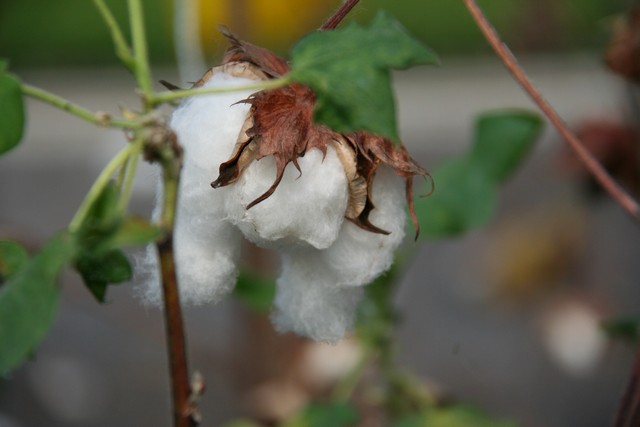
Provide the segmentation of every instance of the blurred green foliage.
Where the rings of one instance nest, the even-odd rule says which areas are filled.
[[[109,35],[91,1],[65,0],[6,0],[0,3],[0,57],[9,58],[14,66],[54,66],[116,63]],[[499,30],[515,49],[541,49],[545,50],[581,48],[606,41],[608,18],[623,10],[626,0],[485,0],[479,2]],[[352,14],[354,19],[367,23],[381,9],[386,10],[406,26],[411,33],[442,54],[486,52],[488,48],[469,16],[461,0],[423,0],[419,1],[363,0]],[[172,1],[144,0],[152,61],[159,63],[172,63],[174,56],[172,41]],[[108,4],[125,30],[127,25],[125,1],[110,0]],[[286,46],[265,46],[281,53],[286,54],[295,41],[291,40]],[[324,20],[325,16],[318,16],[318,25]],[[259,40],[250,40],[257,44],[264,44]]]

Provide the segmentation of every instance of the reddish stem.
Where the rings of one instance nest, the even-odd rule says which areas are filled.
[[[332,30],[336,28],[340,23],[347,15],[359,2],[359,0],[346,0],[342,5],[320,28],[321,31]]]
[[[475,0],[463,0],[475,21],[487,40],[503,63],[521,86],[560,133],[594,177],[602,186],[633,219],[640,222],[640,206],[606,171],[602,165],[596,160],[572,131],[568,127],[553,108],[544,98],[531,82],[507,46],[500,38],[495,29],[477,5]]]
[[[614,422],[614,427],[632,427],[640,425],[640,347],[636,354],[636,359],[630,379],[624,394],[619,405],[617,413]]]
[[[193,427],[197,425],[193,417],[194,408],[190,401],[191,390],[186,355],[186,339],[184,333],[183,321],[176,277],[172,236],[168,235],[157,244],[160,262],[164,300],[165,323],[171,376],[171,387],[173,396],[174,427]]]

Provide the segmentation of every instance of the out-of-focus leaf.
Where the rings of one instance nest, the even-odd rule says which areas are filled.
[[[602,327],[605,333],[612,339],[619,339],[636,345],[640,340],[640,318],[636,317],[624,317],[608,320],[603,322]]]
[[[225,426],[222,427],[263,427],[263,425],[253,421],[249,420],[240,419],[238,420],[234,420],[223,425]]]
[[[99,302],[105,302],[106,291],[109,284],[118,284],[130,280],[132,276],[132,269],[128,260],[124,253],[119,250],[112,250],[105,253],[101,253],[97,255],[89,252],[80,254],[76,262],[75,266],[81,275],[85,284]]]
[[[234,296],[240,300],[253,310],[259,312],[269,312],[276,292],[276,287],[274,281],[259,277],[246,271],[242,271],[239,276],[234,291]]]
[[[514,422],[496,420],[489,417],[481,411],[472,407],[464,405],[456,405],[454,406],[439,408],[429,408],[420,413],[412,414],[397,420],[391,425],[394,427],[517,427]]]
[[[106,242],[107,249],[121,248],[126,247],[141,246],[154,241],[162,235],[162,229],[152,224],[147,220],[143,218],[133,217],[123,218],[117,230]]]
[[[29,257],[26,249],[19,244],[12,241],[0,240],[0,285],[17,273],[28,261]]]
[[[421,236],[436,237],[453,236],[484,224],[489,220],[494,210],[496,195],[496,191],[492,182],[488,180],[482,171],[474,166],[472,162],[465,158],[460,158],[443,165],[432,175],[435,183],[435,192],[430,196],[417,199],[415,205],[417,215],[420,221],[421,229]]]
[[[57,285],[57,279],[61,271],[74,256],[76,249],[73,238],[65,233],[61,233],[53,238],[16,274],[4,285],[0,289],[0,348],[0,374],[4,374],[17,367],[24,359],[28,357],[42,339],[52,323],[57,306],[59,293]]]
[[[311,403],[297,416],[285,423],[283,427],[351,427],[356,426],[359,419],[358,411],[351,405],[347,403],[329,403],[325,404]]]
[[[482,170],[487,178],[497,183],[504,182],[518,168],[537,140],[543,127],[543,122],[538,114],[522,110],[502,110],[483,113],[476,122],[475,141],[471,154],[472,161],[478,169]]]
[[[23,96],[20,83],[16,77],[6,72],[7,62],[0,60],[0,155],[1,155],[17,146],[22,138],[24,127],[25,117]]]
[[[416,212],[421,225],[421,235],[429,237],[441,237],[457,235],[483,225],[489,220],[494,211],[498,186],[511,176],[527,155],[540,134],[543,122],[537,114],[519,110],[500,110],[486,113],[479,117],[476,126],[475,143],[470,153],[459,157],[444,164],[432,174],[436,189],[431,196],[416,200]]]
[[[437,57],[433,52],[411,37],[396,20],[384,13],[379,13],[367,29],[354,22],[340,30],[311,33],[300,41],[292,50],[292,78],[313,88],[317,97],[315,119],[337,131],[367,130],[398,141],[398,136],[394,100],[391,85],[390,69],[405,69],[414,65],[437,63]]]

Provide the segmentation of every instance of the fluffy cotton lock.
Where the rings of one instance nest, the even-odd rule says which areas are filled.
[[[345,336],[353,324],[357,306],[364,294],[362,287],[390,268],[394,252],[404,237],[406,180],[421,171],[404,152],[378,137],[371,139],[365,134],[343,135],[311,124],[313,98],[308,89],[297,87],[283,93],[253,94],[246,91],[195,97],[185,100],[173,114],[171,125],[184,149],[184,161],[180,184],[174,242],[179,287],[182,301],[188,304],[199,304],[217,301],[231,290],[235,284],[242,236],[261,247],[277,250],[283,256],[272,318],[277,329],[282,332],[291,331],[322,341],[335,341]],[[211,70],[199,84],[203,87],[237,86],[266,76],[245,63],[228,62]],[[138,266],[151,277],[142,293],[147,303],[160,305],[161,295],[154,249],[150,247]],[[265,129],[264,118],[281,98],[291,102],[291,92],[295,103],[302,93],[301,108],[294,106],[275,122],[281,129]],[[260,143],[281,148],[290,158],[281,153],[263,154]],[[213,189],[211,182],[219,174],[227,180]],[[289,123],[301,119],[306,128],[301,131]],[[262,140],[261,132],[267,132],[269,140]]]

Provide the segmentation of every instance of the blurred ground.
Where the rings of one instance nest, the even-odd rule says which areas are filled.
[[[609,342],[596,331],[599,319],[616,314],[638,314],[640,230],[610,201],[591,201],[581,194],[580,187],[560,166],[557,136],[549,130],[523,169],[502,193],[499,213],[487,228],[458,239],[426,243],[405,277],[396,299],[404,319],[398,333],[399,359],[407,367],[454,398],[479,405],[496,416],[515,419],[522,427],[592,427],[608,425],[630,368],[633,352],[622,344]],[[0,427],[114,426],[169,425],[169,400],[162,323],[158,310],[144,310],[133,297],[135,284],[109,288],[109,304],[98,306],[72,273],[64,277],[64,296],[55,326],[33,360],[0,384]],[[65,227],[103,164],[123,143],[119,132],[100,130],[30,100],[28,136],[17,150],[0,159],[0,235],[23,240],[35,248],[56,230]],[[447,156],[464,150],[470,142],[473,116],[486,109],[531,106],[495,59],[444,59],[442,68],[422,69],[396,75],[401,132],[412,154],[429,169]],[[209,383],[202,405],[206,425],[216,425],[244,412],[243,397],[251,385],[263,380],[257,367],[279,363],[286,341],[262,340],[270,327],[232,300],[216,306],[187,310],[191,366],[204,374]],[[625,89],[620,81],[606,73],[596,57],[566,56],[528,57],[523,61],[542,91],[570,123],[589,117],[618,117],[625,114]],[[25,81],[48,89],[92,109],[116,112],[119,105],[137,105],[130,77],[121,71],[97,68],[71,72],[59,70],[17,71]],[[134,210],[148,215],[153,198],[152,169],[144,167],[137,183]],[[155,77],[177,82],[174,71],[157,71]]]

